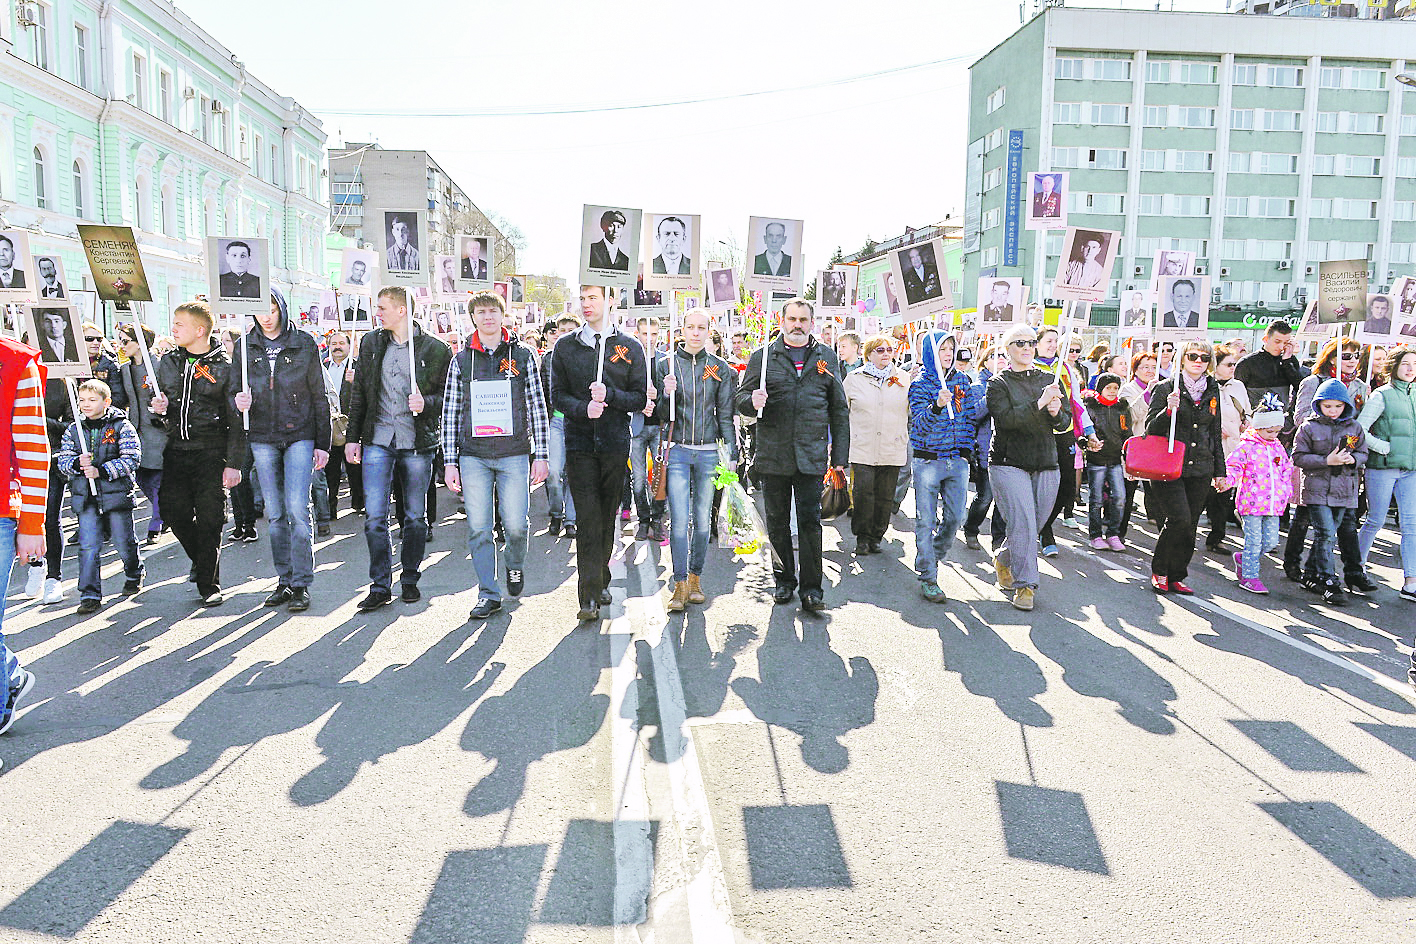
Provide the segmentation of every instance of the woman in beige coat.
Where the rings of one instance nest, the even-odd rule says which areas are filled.
[[[853,494],[852,530],[857,539],[856,554],[878,553],[895,505],[895,492],[900,472],[908,460],[909,374],[893,364],[894,341],[885,335],[878,335],[865,342],[864,364],[847,375],[844,386],[850,411],[850,461],[852,466]]]

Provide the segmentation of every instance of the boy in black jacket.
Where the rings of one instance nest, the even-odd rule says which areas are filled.
[[[1104,373],[1097,377],[1095,388],[1098,396],[1086,399],[1086,407],[1102,447],[1089,452],[1086,457],[1086,470],[1089,486],[1089,526],[1090,546],[1096,550],[1123,551],[1125,546],[1119,533],[1126,492],[1123,465],[1123,448],[1126,440],[1132,435],[1128,401],[1120,398],[1121,378],[1116,374]]]
[[[196,583],[204,607],[222,603],[219,575],[220,542],[225,519],[225,489],[239,485],[246,447],[244,429],[233,398],[239,389],[239,373],[221,345],[212,341],[213,316],[204,302],[188,302],[175,309],[171,330],[178,347],[162,358],[156,371],[160,393],[151,400],[150,411],[165,418],[169,438],[164,452],[164,476],[159,495],[160,513],[192,561],[191,579]]]

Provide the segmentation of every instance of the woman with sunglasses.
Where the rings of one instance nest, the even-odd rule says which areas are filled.
[[[1299,423],[1310,414],[1315,393],[1322,382],[1335,377],[1341,379],[1359,413],[1370,395],[1370,389],[1360,368],[1361,346],[1355,339],[1336,337],[1328,340],[1321,349],[1310,374],[1299,385],[1292,414]],[[1358,537],[1367,503],[1364,488],[1359,493],[1359,503],[1355,513],[1345,515],[1338,529],[1337,540],[1345,584],[1350,592],[1361,595],[1375,591],[1379,587],[1366,573],[1362,563]],[[1309,553],[1305,564],[1304,557],[1310,526],[1310,514],[1306,505],[1299,504],[1291,516],[1284,553],[1284,572],[1288,579],[1316,592],[1322,591],[1313,556]]]
[[[1007,535],[1001,546],[995,543],[995,568],[1000,589],[1015,593],[1011,605],[1020,610],[1033,610],[1038,579],[1038,535],[1054,504],[1060,477],[1056,436],[1072,427],[1072,411],[1054,373],[1034,367],[1037,337],[1030,325],[1016,324],[1002,338],[1008,357],[1008,367],[988,382],[986,401],[995,426],[989,458],[989,475],[995,502],[1007,524]]]
[[[1208,341],[1190,341],[1185,343],[1176,376],[1154,385],[1147,422],[1147,434],[1168,437],[1174,421],[1176,444],[1185,444],[1181,478],[1171,481],[1152,481],[1151,494],[1164,521],[1154,552],[1152,564],[1152,588],[1158,593],[1194,594],[1184,582],[1195,548],[1197,525],[1213,488],[1222,491],[1227,488],[1220,408],[1220,388],[1209,372],[1213,356]]]

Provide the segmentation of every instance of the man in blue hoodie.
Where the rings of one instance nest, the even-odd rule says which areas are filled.
[[[971,454],[975,443],[975,423],[982,399],[967,375],[955,368],[955,340],[949,332],[932,330],[921,335],[918,345],[922,367],[909,389],[911,462],[916,502],[916,572],[923,597],[931,602],[942,603],[948,599],[937,581],[938,567],[945,559],[965,513]]]
[[[331,446],[331,412],[318,346],[313,337],[291,323],[284,294],[272,288],[269,311],[260,313],[235,355],[245,360],[249,387],[235,395],[236,408],[250,415],[248,439],[265,503],[272,553],[279,584],[263,603],[269,607],[287,604],[292,613],[310,608],[309,590],[314,574],[311,486],[313,472],[325,468]]]

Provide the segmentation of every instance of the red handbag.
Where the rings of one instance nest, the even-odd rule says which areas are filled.
[[[1146,435],[1129,438],[1123,446],[1124,472],[1132,478],[1155,481],[1173,481],[1180,478],[1184,467],[1185,443],[1168,436]]]

